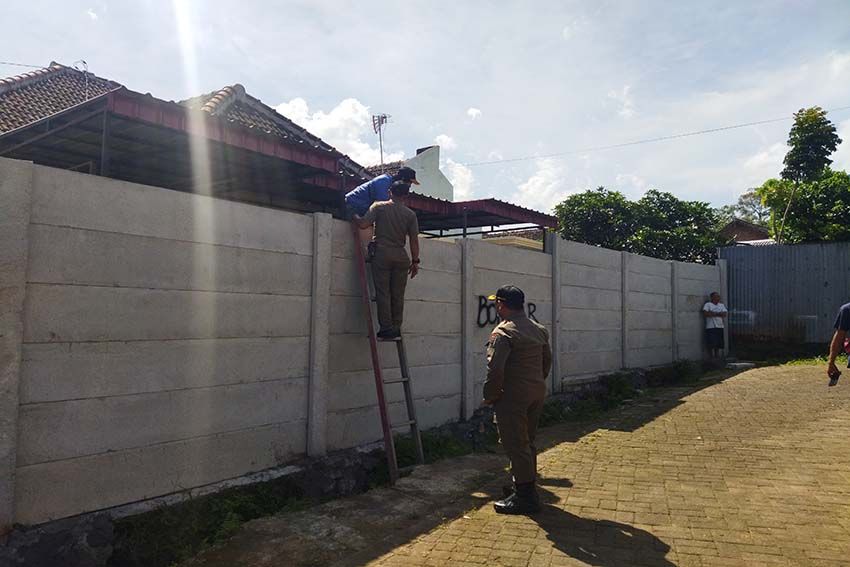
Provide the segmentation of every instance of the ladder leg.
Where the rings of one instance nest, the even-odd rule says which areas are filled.
[[[355,256],[361,287],[361,292],[369,340],[371,357],[375,380],[378,405],[381,421],[385,448],[391,484],[395,484],[399,476],[397,459],[391,425],[389,421],[388,409],[384,392],[384,384],[375,331],[372,318],[371,301],[369,290],[369,281],[358,227],[352,223],[352,228],[355,247]]]
[[[413,439],[418,464],[424,464],[425,460],[421,436],[415,409],[414,397],[404,342],[403,338],[397,341],[397,347],[402,377],[404,379],[403,384],[406,406],[407,406],[408,418],[411,422],[410,427],[411,435]]]

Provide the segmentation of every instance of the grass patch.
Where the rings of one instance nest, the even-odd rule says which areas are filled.
[[[828,355],[821,355],[819,356],[815,356],[791,359],[781,363],[785,366],[810,365],[826,365],[828,362]],[[836,360],[836,365],[840,367],[847,367],[848,357],[846,354],[840,354]]]
[[[231,537],[243,523],[249,520],[278,513],[306,508],[310,503],[290,480],[283,478],[244,487],[231,488],[215,494],[191,499],[175,505],[165,506],[150,512],[118,520],[114,523],[115,533],[115,548],[108,565],[112,567],[162,567],[175,565],[194,556],[198,553],[216,543]]]

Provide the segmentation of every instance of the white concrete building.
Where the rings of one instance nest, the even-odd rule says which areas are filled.
[[[401,167],[407,166],[415,170],[420,185],[415,187],[415,192],[428,196],[450,201],[454,199],[453,185],[440,169],[440,147],[435,145],[417,149],[416,155],[406,160],[387,163],[382,166],[377,165],[366,168],[372,173],[378,175],[385,173],[395,174]]]

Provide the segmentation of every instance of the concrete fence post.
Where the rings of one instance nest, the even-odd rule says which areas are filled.
[[[461,303],[462,317],[461,339],[462,343],[462,377],[461,392],[462,396],[461,411],[461,419],[466,420],[472,416],[476,408],[475,391],[474,359],[473,343],[474,337],[473,322],[475,318],[475,303],[472,296],[473,292],[474,265],[472,255],[472,241],[464,237],[460,242],[462,255],[461,274],[461,287],[462,299]]]
[[[728,260],[724,259],[718,259],[717,261],[719,282],[719,287],[718,291],[721,295],[722,300],[725,305],[729,306],[728,287]],[[730,353],[729,332],[729,318],[727,313],[727,317],[724,323],[724,334],[725,354]]]
[[[308,456],[321,456],[327,453],[327,424],[330,326],[329,318],[330,304],[330,286],[332,263],[332,216],[326,213],[314,213],[312,283],[311,307],[310,368],[308,396],[307,452]]]
[[[672,362],[679,360],[679,339],[678,332],[680,304],[679,303],[679,275],[680,267],[678,262],[672,260],[671,265],[671,307],[672,329]]]
[[[15,521],[15,482],[18,430],[19,387],[23,330],[23,314],[28,258],[28,229],[31,215],[34,166],[29,162],[0,159],[0,536],[9,531]]]
[[[552,393],[560,392],[562,388],[560,362],[561,304],[560,247],[561,237],[555,232],[547,232],[545,237],[548,241],[547,248],[552,257],[552,323],[551,344],[552,350],[551,389]]]
[[[621,360],[621,364],[622,368],[629,368],[628,346],[629,328],[629,270],[631,262],[630,253],[623,251],[621,254],[621,273],[622,277],[621,284],[621,302],[622,332],[621,339],[622,343]]]

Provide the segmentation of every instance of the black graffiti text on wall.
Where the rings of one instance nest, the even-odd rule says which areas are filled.
[[[477,323],[478,327],[483,327],[496,324],[501,320],[498,316],[496,307],[494,302],[489,301],[486,296],[478,296],[478,306]],[[527,302],[526,305],[528,317],[539,323],[535,315],[537,307],[535,303]]]

